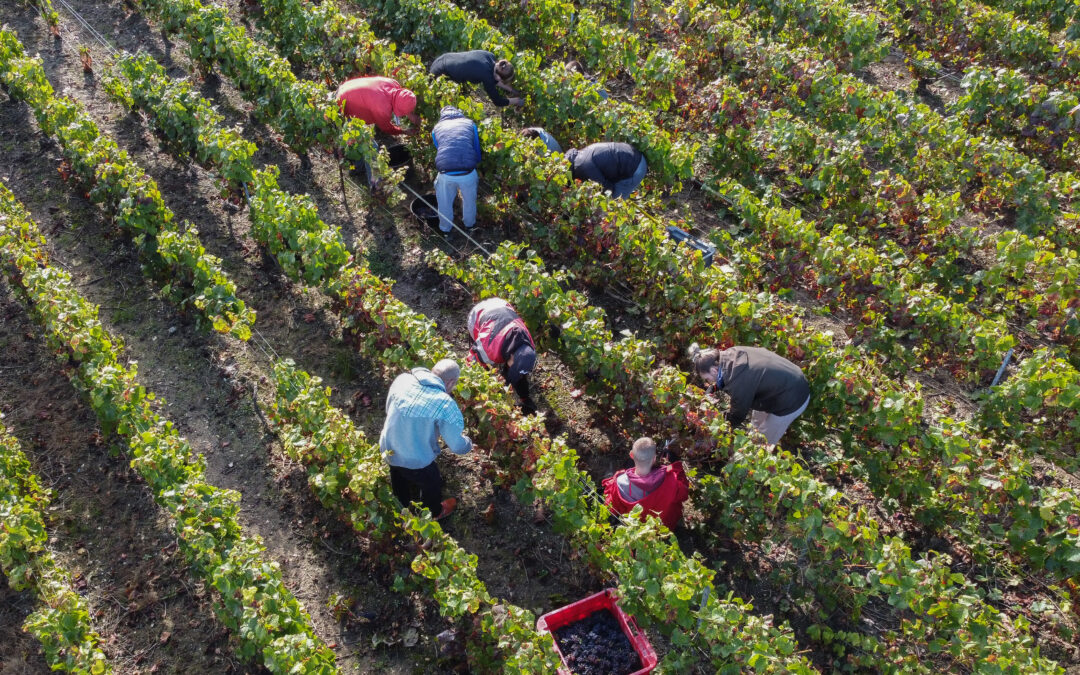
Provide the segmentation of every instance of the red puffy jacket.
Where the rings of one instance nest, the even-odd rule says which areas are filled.
[[[688,497],[689,481],[684,472],[682,462],[676,462],[656,469],[667,472],[662,484],[639,501],[631,501],[624,499],[617,484],[617,478],[630,469],[620,471],[603,481],[603,486],[607,505],[617,514],[628,514],[637,504],[642,506],[642,520],[647,515],[658,516],[668,529],[674,529],[683,515],[683,503]]]
[[[350,117],[355,117],[375,126],[384,133],[396,135],[405,131],[393,123],[393,115],[403,116],[413,112],[416,106],[416,96],[391,78],[372,76],[351,79],[341,84],[337,91],[337,100],[344,104],[343,113]]]

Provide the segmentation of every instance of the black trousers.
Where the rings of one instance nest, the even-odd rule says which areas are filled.
[[[535,403],[531,397],[530,392],[529,384],[527,376],[523,376],[515,383],[510,383],[512,387],[521,400],[521,407],[524,414],[529,415],[535,413],[537,410]]]
[[[394,495],[403,506],[408,506],[414,501],[418,501],[431,512],[433,517],[438,517],[442,512],[442,491],[443,481],[437,465],[434,461],[422,469],[412,469],[390,466],[391,489]],[[419,491],[419,499],[415,498]]]
[[[515,383],[511,383],[507,375],[508,371],[507,365],[502,365],[499,370],[504,380],[510,385],[521,400],[521,407],[524,414],[530,415],[538,411],[535,403],[531,397],[528,376],[524,376]],[[485,363],[477,353],[474,345],[471,349],[478,363]]]

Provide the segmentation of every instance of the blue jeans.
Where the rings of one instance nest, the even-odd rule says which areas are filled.
[[[440,216],[440,231],[444,232],[451,232],[454,214],[454,203],[460,191],[462,198],[462,216],[465,227],[470,228],[474,226],[476,221],[477,202],[478,175],[475,169],[467,174],[458,176],[439,173],[434,182],[438,209]]]
[[[637,168],[631,177],[618,181],[614,184],[613,197],[618,198],[626,198],[640,186],[647,172],[647,162],[643,156]]]

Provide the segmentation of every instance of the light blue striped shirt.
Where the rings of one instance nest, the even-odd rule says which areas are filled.
[[[424,468],[433,462],[441,451],[437,440],[441,437],[451,451],[457,454],[465,454],[472,450],[472,442],[464,433],[464,420],[459,407],[446,391],[443,381],[426,368],[417,368],[398,376],[391,385],[386,404],[387,417],[380,437],[380,448],[384,453],[388,452],[387,461],[391,466],[412,469]]]

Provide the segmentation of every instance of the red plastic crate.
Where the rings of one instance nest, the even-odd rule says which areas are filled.
[[[543,615],[537,620],[537,630],[542,633],[547,632],[551,633],[565,626],[578,622],[598,610],[607,609],[614,615],[623,631],[638,655],[643,667],[629,675],[644,675],[653,671],[658,663],[657,656],[646,636],[638,627],[634,618],[623,611],[619,606],[615,589],[610,588]],[[557,642],[554,647],[565,667],[566,662]],[[562,675],[573,675],[568,668],[564,667],[557,670]]]

